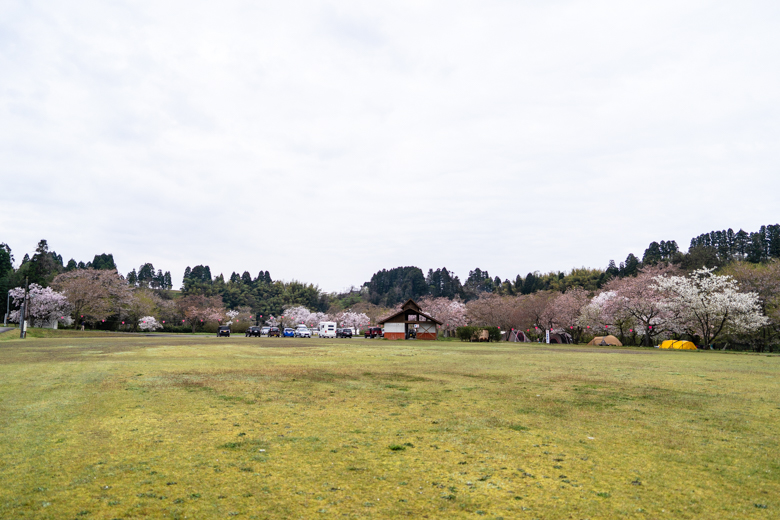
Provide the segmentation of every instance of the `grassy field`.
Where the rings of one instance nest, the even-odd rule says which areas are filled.
[[[58,337],[18,339],[12,331],[0,343],[0,518],[343,518],[778,518],[780,514],[780,392],[780,357],[704,352],[683,352],[527,344],[254,338],[98,336],[60,333]]]

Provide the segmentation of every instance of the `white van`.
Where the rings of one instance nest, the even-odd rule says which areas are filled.
[[[336,338],[336,326],[337,326],[336,322],[320,322],[318,326],[318,332],[319,330],[318,336],[321,338]]]

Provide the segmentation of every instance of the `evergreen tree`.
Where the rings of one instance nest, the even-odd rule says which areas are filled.
[[[154,267],[152,263],[144,263],[139,269],[137,275],[138,285],[144,287],[153,287],[155,280],[155,271]]]
[[[390,307],[411,298],[418,298],[428,293],[428,287],[425,277],[419,267],[407,266],[388,270],[384,269],[374,274],[369,282],[364,284],[368,291],[368,298],[371,303]]]
[[[633,253],[629,253],[625,262],[626,263],[621,263],[622,269],[622,276],[636,276],[641,265],[639,260]]]
[[[64,271],[61,256],[55,252],[49,251],[47,240],[40,240],[36,248],[36,251],[25,267],[22,274],[28,277],[30,283],[35,283],[45,288],[56,275]]]
[[[537,276],[533,273],[528,273],[525,278],[521,292],[525,295],[531,294],[537,290]]]
[[[612,277],[616,277],[620,275],[620,270],[616,265],[614,260],[610,260],[607,268],[606,271],[607,274]]]
[[[105,254],[95,255],[92,264],[92,268],[98,270],[116,270],[117,268],[114,261],[113,254]]]
[[[656,265],[662,258],[660,243],[653,241],[648,247],[643,254],[642,263],[648,265]]]
[[[0,243],[0,278],[6,277],[9,274],[13,272],[13,257],[11,248],[5,243]]]
[[[8,290],[12,289],[13,282],[12,280],[14,273],[13,263],[14,259],[10,246],[4,243],[0,243],[0,295],[6,295]],[[0,314],[4,315],[9,310],[6,308],[7,298],[0,298]]]

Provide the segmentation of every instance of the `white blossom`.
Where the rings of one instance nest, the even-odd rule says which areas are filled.
[[[34,283],[29,285],[27,315],[31,320],[32,324],[37,327],[46,326],[64,316],[69,315],[71,307],[66,296],[59,292],[55,291],[49,287],[44,288]],[[9,290],[11,298],[16,306],[20,306],[24,298],[24,288],[19,287]],[[20,310],[16,310],[9,313],[9,319],[13,322],[20,322]]]
[[[654,286],[666,296],[664,304],[676,318],[679,327],[700,336],[705,345],[711,345],[721,333],[749,333],[768,323],[768,318],[762,314],[759,299],[756,293],[739,293],[739,284],[730,276],[719,276],[714,274],[712,269],[703,268],[695,271],[688,276],[656,276]]]
[[[337,323],[340,323],[342,327],[346,327],[358,329],[365,327],[370,323],[370,318],[364,313],[358,313],[350,311],[346,311],[337,315],[336,319]]]
[[[146,316],[139,319],[139,328],[144,331],[153,331],[158,330],[163,328],[161,324],[157,321],[155,317],[151,316]]]

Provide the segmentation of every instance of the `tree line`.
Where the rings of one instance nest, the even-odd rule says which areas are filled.
[[[487,295],[504,296],[526,296],[541,293],[565,293],[573,289],[581,289],[593,294],[603,290],[611,281],[638,276],[643,269],[659,265],[671,265],[686,273],[702,268],[723,270],[736,263],[761,264],[780,257],[780,225],[761,226],[757,232],[712,231],[693,238],[689,250],[683,254],[674,240],[649,243],[641,258],[633,253],[620,263],[610,260],[605,269],[575,268],[568,272],[557,271],[544,273],[536,271],[503,280],[478,267],[470,271],[464,281],[445,267],[428,270],[427,275],[417,266],[406,266],[380,270],[359,287],[340,293],[326,293],[314,284],[274,280],[268,271],[260,270],[254,278],[249,272],[213,275],[208,264],[185,268],[180,289],[174,291],[170,272],[155,268],[152,263],[146,263],[124,275],[116,273],[122,283],[139,294],[153,294],[158,309],[163,302],[190,297],[210,298],[210,305],[229,310],[242,309],[252,316],[282,315],[286,308],[302,306],[312,311],[335,315],[349,310],[365,313],[374,318],[410,298],[434,300],[442,298],[466,303],[478,300]],[[24,284],[26,279],[44,289],[57,277],[68,273],[96,271],[117,271],[113,254],[96,254],[92,260],[85,262],[72,259],[64,264],[62,256],[51,250],[46,240],[40,240],[33,255],[25,254],[19,266],[15,267],[11,247],[0,243],[0,290],[6,291]],[[120,324],[123,310],[99,321]],[[169,313],[166,322],[181,321],[182,317]],[[6,301],[2,299],[0,309],[5,313]]]

